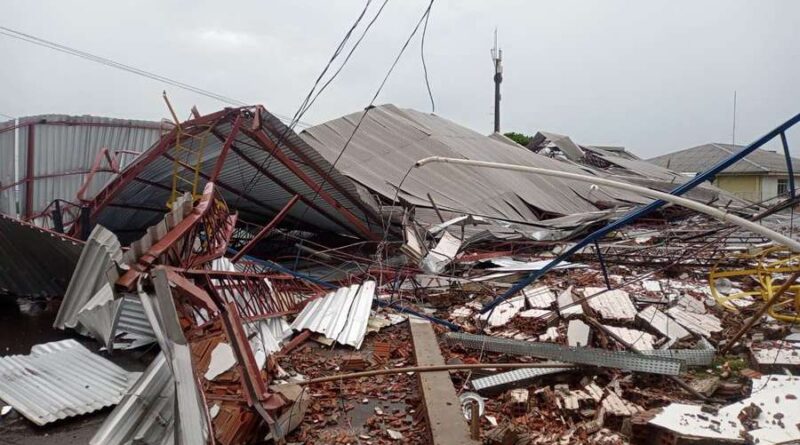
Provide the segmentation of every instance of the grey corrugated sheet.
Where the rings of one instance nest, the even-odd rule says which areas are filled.
[[[37,425],[43,425],[61,419],[92,412],[118,403],[136,379],[139,373],[130,373],[109,361],[91,352],[74,340],[70,339],[33,346],[29,356],[15,355],[0,358],[0,398]]]
[[[437,116],[408,109],[400,109],[392,105],[383,105],[370,110],[337,165],[344,174],[391,201],[402,179],[417,160],[431,156],[442,156],[517,164],[581,173],[585,170],[519,148],[514,145],[485,136]],[[438,206],[445,209],[462,211],[478,215],[523,222],[539,220],[531,207],[550,214],[563,215],[597,211],[596,202],[624,204],[650,202],[638,195],[611,190],[591,190],[589,184],[513,172],[440,164],[436,164],[419,169],[413,169],[403,183],[399,198],[414,206],[432,207],[426,194],[430,193]],[[338,156],[361,116],[359,112],[305,130],[300,136],[330,161]]]
[[[118,278],[117,263],[122,261],[122,252],[120,244],[115,235],[99,224],[93,230],[83,249],[55,320],[53,326],[62,329],[76,327],[78,322],[77,317],[78,313],[95,294],[105,286],[113,286]]]
[[[77,192],[85,180],[85,172],[90,169],[96,156],[102,148],[142,152],[153,144],[161,135],[161,124],[157,122],[130,120],[91,116],[73,116],[52,114],[19,118],[17,134],[19,158],[19,176],[13,182],[26,180],[29,128],[33,128],[34,167],[33,200],[33,214],[45,209],[55,198],[75,202]],[[113,173],[97,173],[85,196],[89,199],[112,178]],[[0,140],[0,162],[13,157],[13,144],[3,143],[14,131],[0,133],[5,139]],[[25,214],[25,196],[27,184],[20,184],[20,213]],[[118,157],[123,168],[134,159],[136,155],[122,154]],[[13,189],[0,192],[0,202],[9,202]],[[69,174],[65,176],[44,177],[44,175]],[[0,170],[0,181],[5,174]]]
[[[364,283],[341,288],[328,294],[324,297],[313,301],[307,305],[291,325],[292,329],[299,331],[306,329],[319,333],[342,344],[349,345],[359,349],[366,333],[368,321],[376,285],[375,281],[365,281]]]
[[[574,367],[566,367],[562,368],[521,368],[471,380],[472,387],[478,392],[488,390],[496,391],[525,386],[529,385],[531,381],[543,376],[553,374],[569,371],[575,369]]]
[[[61,296],[64,292],[80,256],[83,242],[35,226],[5,215],[0,214],[0,294],[9,294],[15,296]]]
[[[744,146],[719,143],[711,143],[685,149],[649,159],[648,162],[679,172],[694,173],[701,171],[703,167],[712,165],[741,150]],[[780,153],[757,149],[743,159],[735,163],[720,174],[733,173],[760,174],[774,173],[784,174],[788,172],[784,155]],[[792,158],[793,171],[800,172],[800,159]]]
[[[175,386],[167,360],[162,351],[153,361],[131,389],[108,416],[90,441],[90,445],[117,445],[130,444],[169,445],[174,443]]]
[[[0,123],[0,189],[15,182],[15,132],[13,129],[15,125],[15,120]],[[15,192],[13,188],[7,191],[0,191],[0,214],[5,214],[13,216],[17,216],[17,211],[15,201]]]
[[[216,187],[231,208],[240,212],[242,218],[258,223],[267,223],[293,195],[259,172],[232,149],[227,156]],[[166,189],[135,181],[126,184],[113,202],[164,210],[171,189],[173,161],[161,156],[149,164],[137,177],[143,180],[160,184]],[[243,132],[238,132],[234,146],[248,158],[294,190],[309,199],[315,198],[315,191],[277,160],[269,160],[269,152],[263,149]],[[313,203],[323,209],[329,216],[324,215],[309,207],[301,201],[297,202],[288,213],[287,222],[300,220],[308,226],[340,233],[354,232],[353,226],[334,208],[317,195]],[[98,222],[113,230],[127,228],[143,228],[153,223],[160,215],[154,212],[113,207],[106,207],[99,215]],[[320,175],[281,144],[282,151],[296,162],[302,171],[316,182],[323,184],[322,189],[369,226],[377,233],[382,233],[381,225],[359,208],[361,201],[350,200],[331,183],[322,181]],[[331,171],[332,182],[353,196],[358,196],[354,184],[335,169],[321,156],[290,130],[286,139],[325,172]],[[202,171],[208,175],[213,170],[224,141],[214,137],[209,137],[203,153]],[[287,127],[268,113],[262,112],[262,131],[273,140],[278,140]],[[215,128],[223,139],[230,133],[231,122],[222,122]],[[239,197],[236,192],[247,192],[256,202]]]

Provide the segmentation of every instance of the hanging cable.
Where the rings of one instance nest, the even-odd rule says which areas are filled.
[[[134,74],[169,85],[225,103],[230,105],[239,106],[243,106],[247,105],[245,102],[216,93],[158,74],[115,61],[64,45],[2,26],[0,26],[0,34],[22,41],[78,57],[113,68],[119,69]],[[277,117],[287,122],[291,122],[292,118],[285,116],[272,113]],[[306,123],[302,123],[302,126],[311,126]]]

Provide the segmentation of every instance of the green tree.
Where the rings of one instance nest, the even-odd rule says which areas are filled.
[[[520,145],[527,146],[530,141],[531,136],[526,135],[521,133],[513,132],[508,132],[503,135],[511,139]]]

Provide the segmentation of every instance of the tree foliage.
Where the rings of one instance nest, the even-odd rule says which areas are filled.
[[[530,141],[531,136],[526,135],[521,133],[513,132],[508,132],[503,135],[511,139],[520,145],[527,146]]]

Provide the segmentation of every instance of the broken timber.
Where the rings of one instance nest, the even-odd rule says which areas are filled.
[[[470,433],[461,411],[460,404],[448,371],[418,373],[418,377],[423,399],[425,404],[425,412],[429,427],[430,443],[437,445],[479,444],[470,438]],[[444,360],[430,322],[409,318],[415,356],[417,366],[444,365]]]

